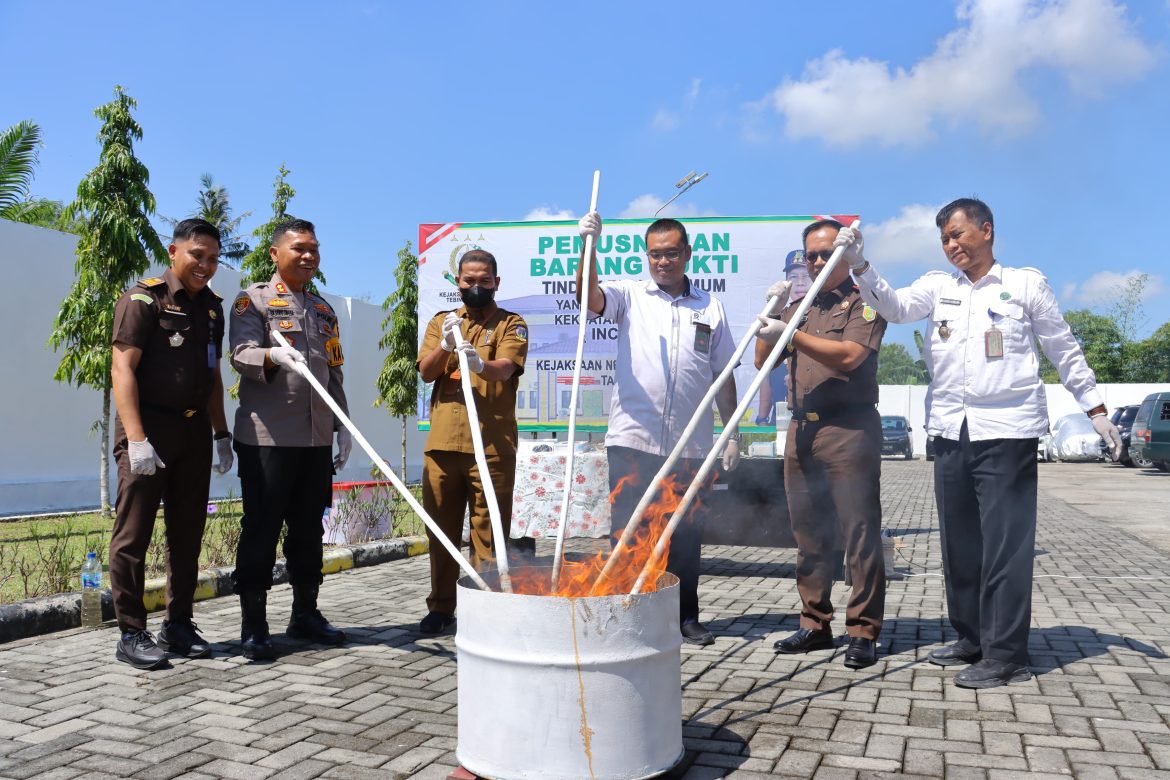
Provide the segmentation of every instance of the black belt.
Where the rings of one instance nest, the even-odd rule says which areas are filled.
[[[172,416],[176,416],[186,418],[193,418],[203,413],[205,409],[201,408],[175,409],[149,403],[140,402],[140,407],[143,409]]]
[[[832,419],[845,416],[865,410],[874,408],[874,404],[855,404],[835,407],[817,411],[805,410],[792,413],[792,419],[799,422],[825,422]]]

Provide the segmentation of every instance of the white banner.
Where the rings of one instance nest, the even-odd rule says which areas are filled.
[[[433,315],[462,305],[455,281],[458,257],[474,248],[485,249],[497,258],[500,280],[496,304],[525,317],[529,332],[529,354],[518,392],[517,417],[522,430],[562,430],[566,429],[577,334],[576,270],[582,248],[575,221],[421,224],[419,228],[419,339]],[[823,216],[680,218],[687,227],[693,254],[686,273],[693,284],[715,295],[725,305],[733,337],[737,343],[765,303],[766,288],[782,277],[788,255],[800,249],[802,228]],[[602,318],[587,326],[578,406],[578,430],[604,431],[613,390],[617,325]],[[647,278],[644,233],[651,219],[606,220],[597,250],[600,280]],[[775,399],[769,391],[741,426],[748,432],[767,417],[773,401],[784,400],[777,387]],[[752,363],[753,351],[750,347],[736,373],[737,387],[742,393],[756,373]],[[418,410],[420,428],[429,427],[429,385],[421,386]],[[839,215],[831,217],[848,224],[857,216]]]

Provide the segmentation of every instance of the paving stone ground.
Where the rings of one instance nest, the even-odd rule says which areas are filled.
[[[700,595],[704,619],[718,636],[713,647],[682,649],[683,723],[686,757],[671,775],[691,780],[784,776],[826,778],[931,777],[966,778],[1064,777],[1093,778],[1170,778],[1170,619],[1170,555],[1064,503],[1049,478],[1041,499],[1031,640],[1034,680],[978,693],[951,685],[951,672],[924,662],[930,648],[952,638],[946,615],[930,465],[920,461],[883,463],[883,505],[887,524],[898,537],[898,568],[913,575],[890,585],[879,664],[856,673],[841,665],[842,648],[798,657],[773,655],[772,641],[798,626],[793,550],[706,546]],[[428,638],[416,633],[428,581],[426,556],[328,576],[322,590],[322,608],[353,639],[347,647],[329,649],[278,639],[283,654],[275,664],[247,664],[237,655],[239,610],[233,598],[198,603],[196,619],[207,638],[220,641],[211,660],[176,660],[170,669],[142,673],[114,661],[115,628],[67,632],[0,646],[0,778],[444,778],[456,765],[455,637]],[[269,599],[275,629],[288,613],[290,590],[279,586]]]

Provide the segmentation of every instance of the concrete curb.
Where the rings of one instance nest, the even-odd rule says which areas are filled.
[[[78,628],[80,624],[80,592],[72,592],[32,599],[0,606],[0,644],[43,634]],[[328,575],[351,569],[370,566],[424,554],[429,551],[428,539],[419,535],[371,542],[359,545],[329,548],[324,551],[322,573]],[[195,602],[233,594],[231,577],[234,567],[220,567],[200,572],[196,587]],[[149,613],[164,609],[166,602],[166,578],[156,578],[145,581],[144,603]],[[103,620],[112,620],[114,616],[111,591],[103,588],[102,595]],[[288,577],[284,559],[278,559],[274,568],[274,585],[287,583]]]

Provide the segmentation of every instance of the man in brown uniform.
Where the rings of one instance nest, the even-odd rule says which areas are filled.
[[[517,389],[529,347],[526,322],[517,314],[499,308],[493,300],[500,281],[495,257],[477,248],[464,254],[458,262],[458,282],[464,306],[452,312],[440,312],[429,322],[416,364],[424,382],[435,382],[431,398],[430,429],[425,449],[423,476],[423,507],[456,546],[460,544],[465,509],[470,513],[472,564],[482,570],[494,563],[490,517],[475,457],[463,392],[454,333],[461,331],[481,426],[485,454],[506,537],[510,527],[518,432],[515,412]],[[440,633],[454,622],[459,565],[439,551],[440,544],[428,528],[432,553],[430,557],[431,591],[427,599],[428,615],[419,623],[422,633]],[[535,539],[508,540],[509,549],[534,554]]]
[[[164,649],[183,656],[202,657],[211,653],[210,645],[197,634],[192,614],[211,473],[213,431],[218,456],[217,473],[226,473],[233,465],[219,364],[223,335],[222,299],[206,286],[219,266],[220,232],[201,218],[178,222],[168,250],[172,266],[159,278],[144,279],[124,293],[114,308],[112,383],[116,411],[114,452],[118,473],[115,523],[111,540],[109,568],[116,617],[122,633],[115,658],[138,668],[153,669],[165,663]],[[146,628],[147,613],[143,602],[145,558],[160,503],[165,498],[166,565],[168,574],[166,615],[156,643]]]
[[[790,381],[789,405],[793,413],[784,453],[785,483],[793,531],[798,545],[797,586],[802,602],[800,629],[774,645],[778,653],[798,653],[833,647],[831,590],[837,551],[846,550],[853,588],[846,610],[846,628],[850,639],[843,663],[850,668],[864,668],[876,662],[876,641],[883,621],[886,584],[880,542],[881,509],[879,499],[881,428],[878,410],[877,355],[887,323],[862,301],[844,262],[840,262],[824,284],[786,350]],[[842,225],[830,219],[811,223],[803,232],[805,255],[811,277],[816,280],[833,252],[833,242]],[[797,306],[791,304],[761,330],[756,354],[765,353],[776,343]]]
[[[291,219],[275,227],[270,254],[277,268],[271,280],[250,285],[233,302],[229,337],[232,364],[241,375],[235,433],[244,512],[233,581],[242,603],[242,653],[253,660],[275,657],[266,619],[266,595],[272,584],[277,542],[283,525],[288,525],[283,548],[294,597],[287,633],[292,637],[339,645],[345,641],[344,633],[330,625],[317,608],[322,565],[323,513],[332,502],[332,475],[343,468],[353,444],[349,433],[295,367],[304,364],[343,410],[348,411],[342,372],[344,362],[337,315],[325,299],[306,290],[320,263],[320,250],[312,222]],[[277,346],[270,334],[274,331],[282,333],[291,346]],[[339,454],[333,458],[332,445],[335,430]]]

